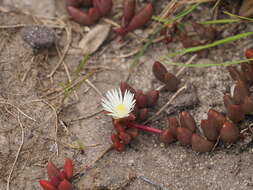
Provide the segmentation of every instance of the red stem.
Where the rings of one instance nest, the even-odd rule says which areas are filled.
[[[162,133],[162,130],[152,127],[144,125],[142,125],[134,123],[128,123],[127,126],[130,127],[139,129],[150,132],[158,134]]]

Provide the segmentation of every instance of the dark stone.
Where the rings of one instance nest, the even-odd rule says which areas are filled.
[[[32,26],[27,26],[22,29],[22,34],[23,40],[27,43],[34,49],[40,50],[41,49],[48,49],[54,45],[55,43],[55,35],[53,30],[52,29],[45,26],[39,25],[30,25]]]

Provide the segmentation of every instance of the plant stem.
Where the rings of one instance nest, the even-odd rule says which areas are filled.
[[[158,134],[162,133],[162,130],[149,126],[137,124],[135,123],[128,123],[127,126],[130,127],[135,128],[146,131]]]

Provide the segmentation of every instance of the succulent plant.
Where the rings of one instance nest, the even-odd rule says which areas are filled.
[[[56,167],[52,161],[49,161],[47,165],[47,171],[49,180],[40,180],[39,182],[41,186],[44,190],[72,190],[72,186],[70,181],[73,176],[73,165],[72,160],[71,160],[67,158],[66,157],[63,171],[61,171]]]
[[[80,24],[85,25],[92,25],[98,21],[101,17],[105,16],[110,13],[111,10],[113,5],[112,0],[66,0],[66,8],[69,15],[71,16],[74,21]],[[82,11],[81,8],[81,7],[85,7],[89,8],[87,12]]]

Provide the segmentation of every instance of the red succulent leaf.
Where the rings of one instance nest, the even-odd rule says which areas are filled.
[[[71,190],[72,189],[72,185],[71,184],[68,180],[64,179],[60,184],[59,183],[58,190]]]
[[[71,179],[73,176],[73,163],[71,159],[66,158],[65,160],[64,169],[64,174],[66,174],[67,179]]]
[[[179,142],[183,145],[191,145],[191,143],[192,131],[187,128],[184,128],[181,127],[177,128],[177,138]]]
[[[249,90],[245,82],[244,82],[240,80],[238,80],[237,82],[236,80],[236,84],[233,92],[233,100],[235,103],[236,104],[241,104],[243,101],[245,97],[249,95]]]
[[[123,143],[125,144],[129,144],[130,143],[132,139],[131,135],[125,132],[120,132],[118,135],[118,136]]]
[[[196,151],[196,152],[200,152],[202,153],[211,151],[214,145],[214,143],[197,134],[193,134],[191,139],[192,149]]]
[[[245,116],[245,114],[242,109],[241,105],[231,104],[229,106],[228,104],[227,113],[228,111],[227,115],[230,120],[234,122],[238,122],[244,120]]]
[[[139,134],[139,130],[135,128],[129,128],[125,131],[133,138],[137,137]]]
[[[234,104],[234,102],[230,94],[225,94],[223,97],[223,101],[226,108],[228,108],[228,105],[233,104]]]
[[[240,72],[238,70],[235,66],[228,66],[227,69],[228,70],[230,75],[232,79],[236,81],[239,80],[245,81],[246,79],[244,75]]]
[[[253,57],[253,49],[247,49],[245,52],[245,57],[248,59],[252,59]]]
[[[162,82],[165,82],[165,79],[164,78],[166,73],[168,72],[164,65],[157,61],[155,62],[154,63],[152,68],[153,72],[153,73],[156,78],[157,79]]]
[[[177,90],[180,83],[180,81],[176,76],[171,73],[167,72],[164,76],[164,82],[166,85],[165,90],[167,90],[173,92]]]
[[[145,95],[146,95],[147,102],[147,106],[149,107],[153,107],[157,102],[159,97],[159,91],[155,90],[150,90],[152,91],[148,91]]]
[[[117,134],[112,134],[111,137],[112,143],[113,141],[113,146],[117,151],[121,152],[125,149],[125,145],[122,143],[121,143],[119,138]]]
[[[98,19],[100,16],[97,10],[98,9],[90,8],[88,12],[89,13],[86,13],[74,7],[70,6],[68,6],[67,9],[68,14],[72,17],[73,20],[80,24],[85,25],[91,25],[95,23]]]
[[[245,74],[245,77],[247,81],[248,82],[252,82],[253,80],[253,65],[248,63],[242,63],[241,65],[241,69],[244,76]],[[252,62],[253,64],[253,61]]]
[[[126,27],[134,16],[135,15],[136,1],[137,0],[124,0],[123,5],[123,14],[122,23],[122,27]]]
[[[150,21],[153,14],[153,5],[150,3],[148,4],[136,14],[135,15],[132,19],[127,27],[127,32],[129,32],[142,27]]]
[[[147,98],[144,94],[142,90],[137,90],[135,95],[136,103],[136,104],[138,108],[145,108],[147,105]]]
[[[239,137],[240,133],[239,129],[232,123],[230,122],[225,122],[220,132],[220,136],[223,141],[229,143],[233,143],[237,141]]]
[[[93,4],[95,8],[96,9],[98,10],[101,16],[105,16],[105,15],[109,14],[110,10],[111,11],[113,3],[112,4],[112,0],[93,0]]]
[[[136,92],[134,88],[130,86],[127,82],[123,81],[120,83],[120,88],[123,95],[124,95],[126,90],[129,90],[131,93],[135,94]]]
[[[212,121],[212,125],[214,125],[215,129],[216,127],[219,132],[220,130],[221,129],[223,125],[226,121],[227,120],[225,116],[219,112],[213,109],[209,109],[208,114],[208,120],[211,121]]]
[[[168,145],[169,144],[170,144],[176,140],[172,133],[173,132],[169,129],[165,129],[165,131],[164,129],[160,135],[160,141],[163,142],[163,143]]]
[[[253,113],[253,101],[251,97],[247,96],[244,98],[242,105],[241,103],[241,108],[244,113],[249,114]]]
[[[60,184],[61,181],[62,180],[58,178],[60,177],[53,176],[51,180],[50,181],[51,184],[56,187]]]
[[[40,180],[39,182],[41,186],[44,190],[57,190],[57,188],[52,185],[49,181],[45,180]]]
[[[49,161],[47,167],[48,176],[51,181],[53,178],[54,177],[58,177],[59,179],[63,179],[61,176],[60,171],[53,163],[52,161]]]
[[[63,179],[67,179],[68,180],[66,173],[63,171],[59,172],[61,173],[61,178]]]
[[[208,120],[201,120],[201,127],[203,131],[204,135],[208,140],[212,141],[216,141],[219,135],[219,133],[218,129],[215,125],[215,121],[214,120],[210,120],[206,119]]]
[[[187,129],[191,130],[191,132],[195,132],[196,128],[196,123],[194,119],[191,115],[190,113],[183,111],[182,113],[181,111],[180,118],[180,123],[181,127],[185,128],[189,128]]]
[[[144,108],[139,110],[139,114],[137,120],[140,121],[145,121],[148,117],[149,109],[148,108]]]
[[[170,129],[174,137],[176,137],[176,133],[178,126],[179,128],[179,123],[176,117],[169,117],[167,121],[168,128]]]

